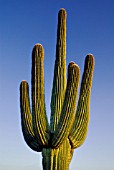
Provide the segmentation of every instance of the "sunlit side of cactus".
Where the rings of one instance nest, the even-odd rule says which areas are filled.
[[[32,79],[31,81],[32,109],[30,108],[29,89],[27,81],[22,81],[20,87],[20,99],[21,117],[22,131],[26,142],[31,149],[38,152],[42,152],[43,160],[42,158],[43,170],[69,170],[69,164],[72,158],[73,150],[81,145],[84,141],[87,133],[90,114],[90,97],[92,84],[92,80],[94,67],[94,58],[92,54],[88,54],[85,59],[84,73],[83,74],[81,84],[79,97],[77,107],[76,102],[78,95],[78,89],[80,78],[80,70],[78,66],[73,62],[69,63],[68,70],[68,76],[66,81],[66,12],[64,9],[59,10],[58,19],[57,42],[56,47],[56,57],[54,71],[53,86],[52,90],[51,103],[51,109],[50,126],[46,114],[45,100],[44,87],[44,50],[41,44],[36,44],[33,49],[32,56]]]

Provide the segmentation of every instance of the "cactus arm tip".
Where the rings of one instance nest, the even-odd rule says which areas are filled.
[[[66,18],[67,15],[67,13],[65,9],[66,8],[61,8],[59,11],[58,15],[59,15],[63,14]]]

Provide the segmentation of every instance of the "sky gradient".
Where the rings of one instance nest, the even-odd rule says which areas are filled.
[[[48,118],[50,117],[50,104],[52,84],[53,77],[55,56],[57,23],[57,16],[60,8],[65,8],[67,12],[67,66],[70,61],[73,61],[78,64],[81,70],[81,76],[83,72],[84,62],[85,57],[88,53],[92,53],[95,58],[95,67],[92,90],[91,103],[90,123],[87,138],[84,144],[79,148],[75,150],[70,166],[70,170],[114,170],[114,90],[114,0],[18,0],[20,1],[12,0],[0,0],[0,170],[42,170],[42,158],[41,153],[35,153],[26,145],[21,131],[21,127],[19,93],[19,87],[20,83],[23,79],[27,80],[30,86],[31,80],[31,55],[33,46],[37,43],[41,43],[43,45],[45,53],[45,88],[46,106]]]

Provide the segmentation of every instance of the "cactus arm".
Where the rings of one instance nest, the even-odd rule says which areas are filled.
[[[37,43],[33,49],[32,56],[32,110],[33,122],[33,126],[34,132],[41,146],[42,145],[48,145],[49,135],[49,126],[48,121],[46,115],[45,105],[44,98],[44,50],[42,46],[43,45],[38,44]]]
[[[83,74],[81,86],[79,99],[76,113],[75,118],[75,120],[71,131],[69,137],[70,140],[72,145],[72,148],[76,148],[80,146],[84,141],[85,140],[88,128],[89,121],[90,115],[90,97],[92,84],[92,80],[94,68],[94,59],[93,55],[89,54],[86,56],[85,63],[84,72]]]
[[[53,84],[51,100],[51,117],[50,119],[51,131],[54,131],[57,125],[59,120],[62,107],[65,93],[66,85],[66,11],[63,9],[62,8],[59,12],[58,17],[58,25],[57,36],[56,53],[56,57],[54,71],[54,75]]]
[[[30,109],[29,94],[29,90],[28,83],[26,81],[22,81],[20,85],[20,102],[21,114],[21,118],[22,130],[24,138],[29,147],[35,151],[40,152],[42,149],[39,145],[38,141],[37,141],[33,131],[32,122],[32,117]]]
[[[52,146],[57,147],[59,147],[68,136],[69,133],[71,129],[72,123],[74,120],[74,115],[76,107],[76,99],[78,92],[79,79],[80,75],[80,70],[78,66],[72,62],[69,64],[68,71],[68,75],[67,86],[65,95],[65,99],[64,102],[60,119],[57,127],[54,133],[54,135],[52,141]]]

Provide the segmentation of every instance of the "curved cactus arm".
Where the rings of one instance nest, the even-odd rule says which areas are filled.
[[[34,134],[32,124],[32,117],[30,109],[29,94],[29,90],[28,83],[26,81],[22,81],[20,85],[20,102],[21,114],[21,118],[22,130],[24,138],[29,147],[35,151],[39,152],[43,149],[39,146],[39,144]]]
[[[62,111],[58,125],[55,130],[54,135],[52,139],[52,146],[57,147],[59,147],[68,136],[69,133],[71,129],[72,123],[74,120],[74,115],[76,107],[76,99],[78,92],[79,79],[80,75],[80,70],[78,66],[72,62],[69,64],[68,71],[68,75],[67,86],[65,96],[64,102],[63,106]]]
[[[44,50],[41,44],[36,44],[34,48],[33,47],[32,58],[32,108],[33,126],[34,132],[41,146],[42,145],[48,145],[49,136],[50,132],[49,131],[49,127],[48,120],[46,114],[44,98]]]
[[[57,36],[56,53],[56,57],[54,71],[54,75],[53,84],[51,100],[51,117],[50,119],[51,131],[54,131],[57,125],[59,120],[62,107],[65,93],[66,87],[66,13],[65,9],[61,9],[58,14],[58,25]]]
[[[70,133],[69,138],[71,142],[72,146],[72,148],[76,148],[80,146],[84,141],[85,140],[88,128],[89,119],[90,115],[90,96],[91,92],[92,82],[94,67],[94,58],[92,54],[88,54],[86,57],[85,62],[84,72],[83,74],[81,86],[79,99],[74,123]]]

